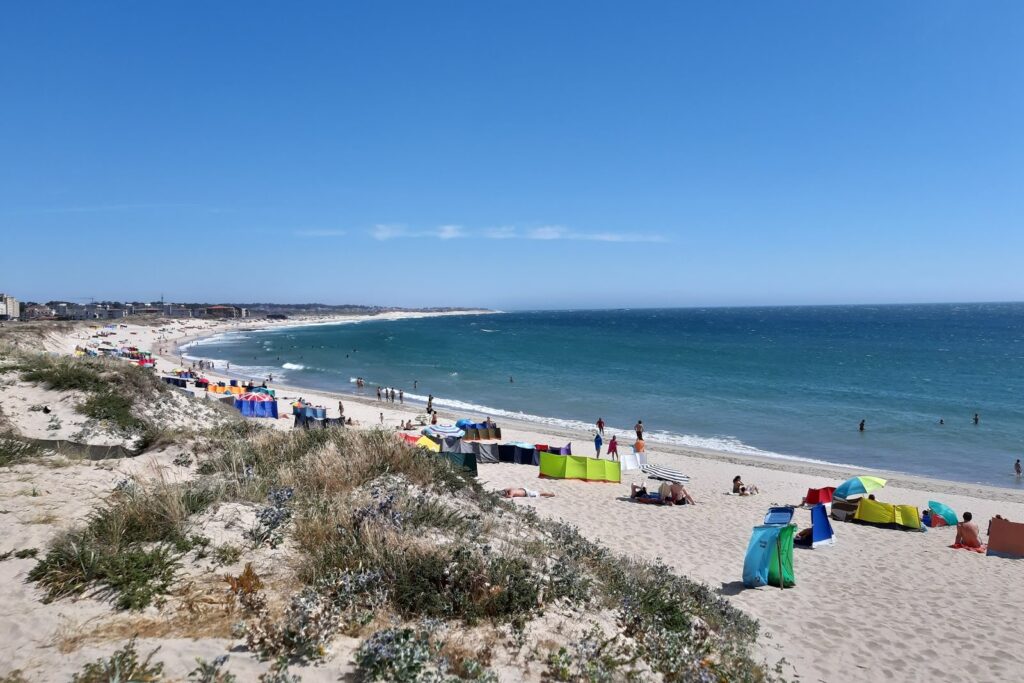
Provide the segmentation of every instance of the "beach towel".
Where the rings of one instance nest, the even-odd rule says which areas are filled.
[[[648,475],[650,479],[660,480],[684,484],[689,482],[690,477],[679,472],[673,469],[657,465],[647,464],[642,464],[640,467],[641,471]]]
[[[986,554],[987,550],[987,545],[983,544],[982,546],[978,547],[972,547],[961,544],[953,544],[948,547],[955,549],[965,550],[981,554]]]

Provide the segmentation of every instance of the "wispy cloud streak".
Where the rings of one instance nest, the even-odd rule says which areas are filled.
[[[563,226],[553,225],[522,229],[512,226],[491,227],[479,230],[469,230],[459,225],[444,225],[434,229],[412,230],[403,226],[387,225],[377,225],[372,228],[369,233],[374,239],[382,241],[401,238],[430,238],[447,240],[467,238],[497,240],[576,241],[585,241],[623,243],[647,243],[668,242],[665,237],[655,234],[601,232],[586,232],[576,231]]]

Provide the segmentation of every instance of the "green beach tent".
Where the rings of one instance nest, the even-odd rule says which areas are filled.
[[[794,586],[793,555],[795,525],[761,525],[754,528],[745,558],[743,570],[743,582],[746,587],[753,588],[765,585],[782,588]]]
[[[621,470],[618,462],[609,460],[603,460],[581,456],[564,455],[542,452],[540,456],[540,477],[556,479],[576,479],[595,482],[612,482],[617,483],[621,481]]]

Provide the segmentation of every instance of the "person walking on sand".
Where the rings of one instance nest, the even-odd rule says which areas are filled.
[[[404,390],[400,389],[398,393],[399,402],[404,405]]]
[[[433,412],[433,398],[432,394],[428,394],[428,397],[426,409],[427,413],[430,414]]]
[[[637,440],[642,442],[643,438],[643,434],[644,428],[642,420],[638,420],[634,428],[636,433]]]
[[[384,416],[383,412],[380,412],[379,416],[380,422],[380,424],[384,425]]]
[[[596,458],[600,458],[601,454],[601,449],[603,441],[599,433],[595,433],[594,441],[596,453]]]
[[[618,459],[618,454],[617,447],[618,445],[617,438],[614,434],[609,442],[607,451],[609,456],[612,460],[617,461]]]
[[[342,401],[339,400],[338,406],[339,412],[339,417],[344,420],[344,409]]]
[[[865,421],[866,420],[862,419],[859,424],[858,430],[861,432],[865,432]]]
[[[596,423],[599,435],[604,436],[604,430],[605,424],[602,417],[601,419],[600,416]]]
[[[382,389],[379,385],[377,388],[377,399],[379,403],[382,399]]]

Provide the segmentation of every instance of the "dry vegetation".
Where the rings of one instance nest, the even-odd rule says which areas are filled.
[[[87,640],[125,638],[137,633],[159,637],[234,636],[255,656],[276,664],[265,680],[297,680],[287,666],[324,660],[342,635],[360,639],[353,657],[361,680],[498,680],[497,670],[522,672],[548,680],[761,681],[773,677],[749,655],[758,626],[705,586],[678,577],[666,567],[617,557],[564,524],[539,520],[529,508],[516,508],[483,489],[473,478],[423,450],[408,447],[384,432],[353,433],[342,430],[276,432],[234,419],[214,429],[171,429],[160,436],[188,450],[195,477],[181,483],[155,479],[122,482],[84,523],[62,535],[41,552],[30,576],[50,601],[85,596],[108,600],[118,615],[86,632],[70,628],[57,639],[61,652],[71,652]],[[19,363],[18,371],[40,383],[126,399],[122,406],[103,398],[104,407],[151,425],[139,405],[163,390],[152,378],[103,363],[49,359]],[[89,664],[79,680],[114,680],[103,672],[132,668],[160,681],[159,656],[138,655],[132,641],[108,660]],[[215,509],[234,505],[251,511],[246,528],[233,528],[231,542],[213,543],[201,522]],[[233,680],[217,661],[200,663],[196,680]]]

